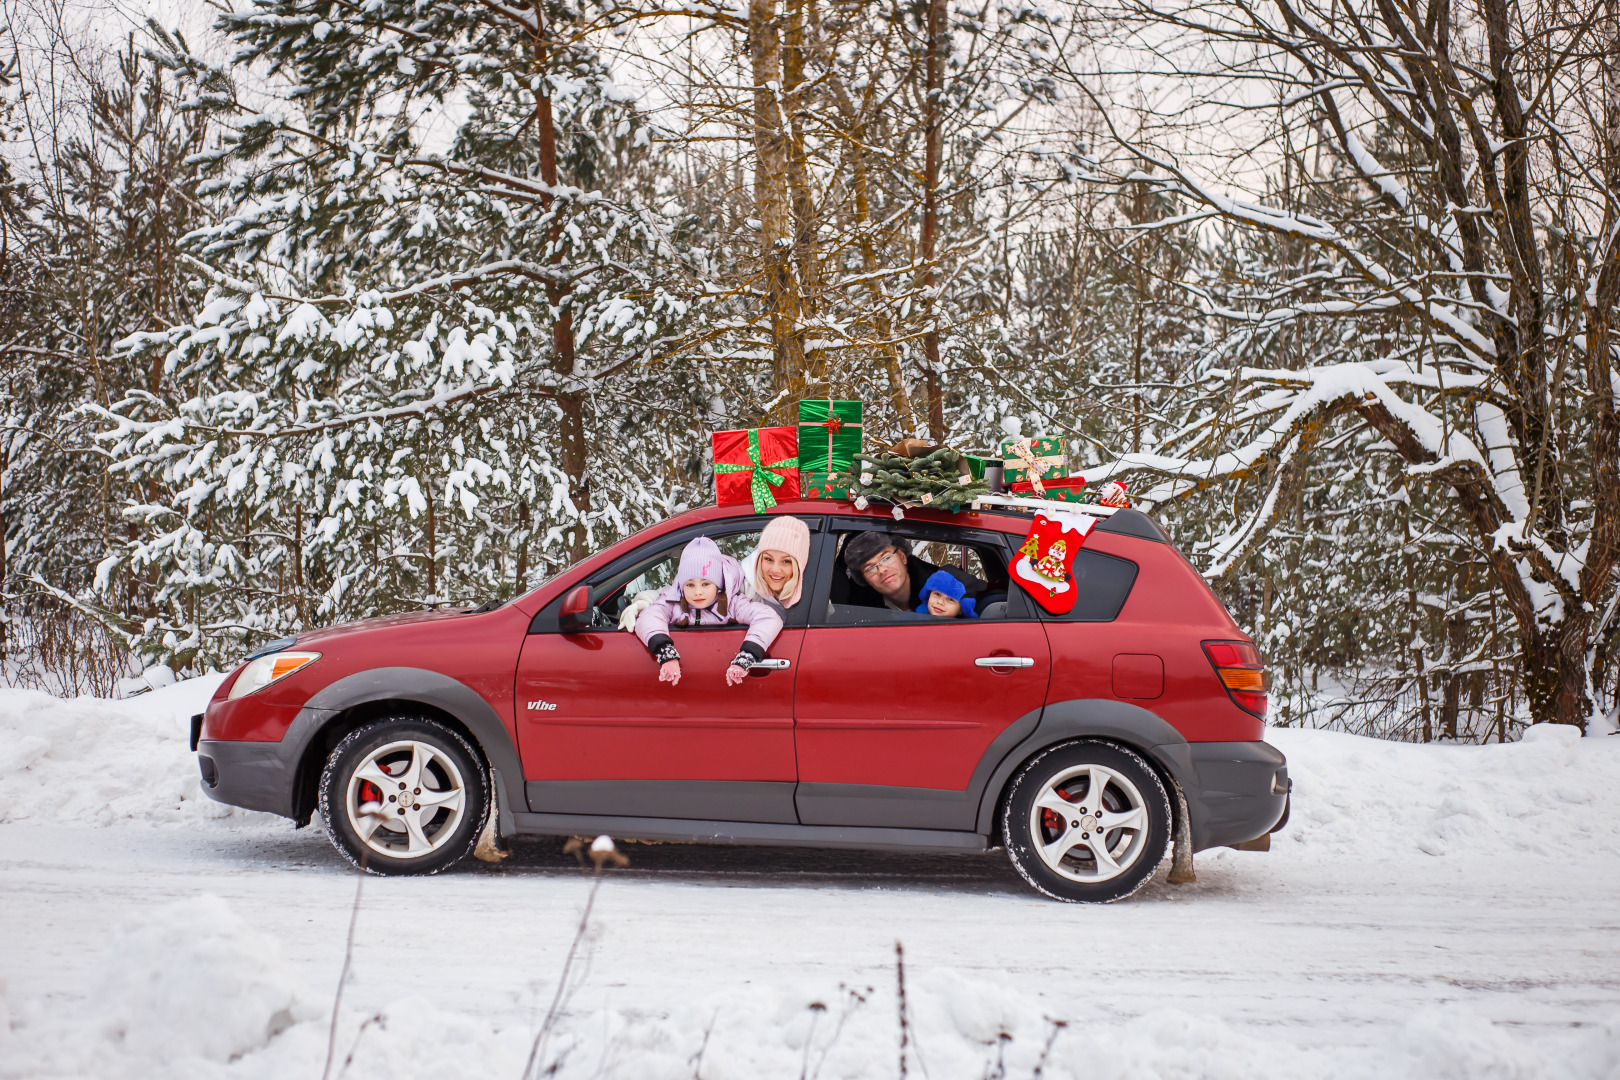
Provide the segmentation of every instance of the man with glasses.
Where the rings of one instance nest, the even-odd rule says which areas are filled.
[[[888,534],[867,530],[846,542],[843,555],[847,572],[853,584],[850,598],[852,603],[913,613],[920,602],[919,593],[929,576],[940,568],[906,551]],[[953,568],[943,568],[963,582],[969,595],[976,595],[987,583]]]

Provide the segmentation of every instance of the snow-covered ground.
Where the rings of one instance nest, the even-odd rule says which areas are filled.
[[[901,1070],[895,944],[905,945],[909,1075],[932,1079],[1217,1077],[1620,1078],[1620,737],[1578,740],[1568,731],[1533,729],[1522,744],[1480,747],[1394,745],[1325,732],[1273,731],[1296,781],[1293,821],[1269,853],[1210,852],[1199,856],[1196,886],[1152,885],[1125,904],[1094,908],[1053,904],[1026,891],[998,855],[977,859],[628,844],[632,866],[604,878],[559,1016],[537,1058],[563,1078],[895,1077]],[[333,1000],[359,879],[318,831],[218,806],[200,796],[186,725],[217,682],[205,678],[118,703],[0,690],[0,1077],[319,1077],[326,1062]],[[516,858],[431,879],[365,879],[329,1076],[520,1077],[550,1005],[592,881],[552,842],[520,842]]]

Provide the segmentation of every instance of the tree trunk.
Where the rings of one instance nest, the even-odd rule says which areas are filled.
[[[804,127],[809,112],[804,96],[806,46],[806,0],[789,0],[783,46],[784,104],[788,126],[787,176],[793,224],[792,252],[801,294],[801,318],[808,319],[817,313],[820,297],[820,259],[816,231],[816,209],[811,193]],[[826,378],[826,367],[821,349],[807,349],[804,361],[804,377],[807,382],[819,382]],[[791,409],[794,401],[790,398],[785,404]]]
[[[1594,519],[1580,584],[1585,605],[1581,613],[1590,627],[1592,613],[1604,601],[1620,550],[1620,423],[1612,393],[1614,349],[1613,315],[1620,300],[1620,243],[1615,240],[1620,217],[1615,208],[1620,197],[1620,0],[1605,0],[1599,45],[1603,63],[1600,163],[1603,182],[1608,191],[1600,234],[1607,246],[1597,261],[1594,287],[1584,291],[1590,302],[1585,309],[1587,387],[1594,409],[1591,454]],[[1590,629],[1579,644],[1583,652],[1579,691],[1581,720],[1597,713],[1598,705],[1593,696]],[[1576,713],[1574,671],[1567,671],[1561,689],[1561,709]]]
[[[430,604],[438,602],[436,556],[436,526],[435,501],[433,497],[431,479],[422,486],[426,504],[426,527],[425,531],[427,570],[427,599]]]
[[[300,624],[308,626],[308,610],[305,592],[305,584],[303,568],[303,542],[304,518],[302,504],[297,504],[294,511],[292,561],[295,611]]]
[[[592,507],[586,432],[584,392],[566,386],[575,372],[576,354],[570,300],[562,285],[554,280],[547,283],[548,304],[556,314],[552,326],[553,366],[562,384],[556,397],[561,413],[561,463],[569,484],[569,495],[579,518],[566,531],[571,561],[577,561],[588,555],[590,546],[585,521]],[[534,36],[534,73],[537,77],[536,124],[542,182],[552,189],[559,185],[555,131],[547,69],[549,65],[549,46],[544,5],[537,1],[534,6],[538,29]],[[552,266],[562,263],[560,221],[552,220],[549,239],[553,247]],[[541,195],[542,211],[550,213],[555,201],[549,190]]]
[[[934,264],[936,256],[938,221],[937,193],[942,155],[941,99],[943,95],[943,69],[948,52],[947,7],[945,0],[928,0],[925,52],[926,94],[924,104],[925,135],[924,204],[918,255],[923,264],[921,284],[925,292],[924,315],[930,322],[923,339],[925,359],[925,379],[930,435],[938,443],[946,438],[940,365],[940,344],[932,294],[935,284]]]
[[[5,452],[0,458],[0,595],[9,587],[7,553],[6,502],[5,477],[10,465],[11,449],[14,437],[8,434],[4,438]],[[9,624],[8,614],[0,603],[0,666],[8,659],[9,640],[8,636]],[[0,232],[0,283],[5,280],[5,248],[3,232]],[[4,222],[0,219],[0,230],[4,229]]]
[[[1459,612],[1451,615],[1447,622],[1448,639],[1446,656],[1448,667],[1442,700],[1440,729],[1441,737],[1455,741],[1458,736],[1458,722],[1461,705],[1461,694],[1463,675],[1456,669],[1466,645],[1466,621],[1463,615]]]
[[[783,79],[781,45],[774,0],[750,0],[748,40],[753,80],[753,138],[756,159],[754,180],[756,213],[760,222],[760,249],[767,313],[770,322],[775,368],[775,390],[788,403],[803,395],[806,370],[802,330],[802,302],[792,268],[793,239],[788,196],[788,150],[778,98]]]
[[[867,279],[867,289],[874,303],[873,324],[882,343],[880,350],[889,385],[890,399],[899,420],[902,436],[915,436],[918,430],[917,418],[904,379],[897,350],[891,341],[892,325],[887,308],[888,298],[878,274],[879,262],[871,230],[871,170],[866,119],[874,88],[869,84],[864,93],[866,99],[856,106],[835,69],[827,77],[847,129],[846,152],[849,162],[854,209],[854,231]]]
[[[526,591],[529,560],[528,552],[531,529],[531,515],[527,498],[520,498],[516,513],[517,535],[517,549],[515,565],[515,583],[518,592]]]

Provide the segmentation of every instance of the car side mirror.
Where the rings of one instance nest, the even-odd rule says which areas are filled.
[[[588,628],[591,593],[589,586],[580,585],[568,592],[563,599],[559,614],[559,626],[564,631],[576,631]]]

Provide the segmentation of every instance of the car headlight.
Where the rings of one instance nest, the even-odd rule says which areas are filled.
[[[315,652],[279,652],[261,656],[250,661],[243,669],[233,684],[227,700],[233,700],[255,692],[319,659],[322,654]]]

